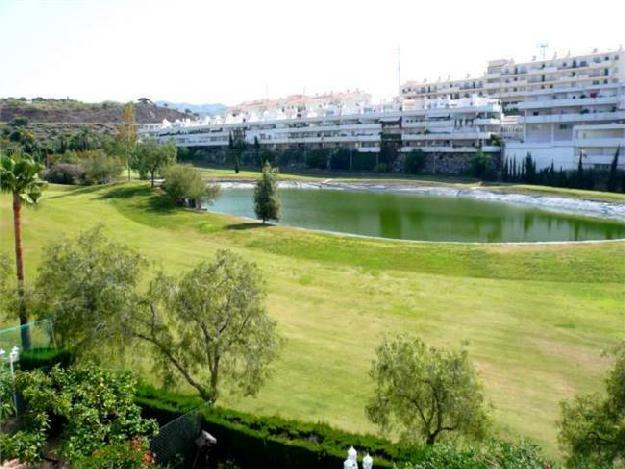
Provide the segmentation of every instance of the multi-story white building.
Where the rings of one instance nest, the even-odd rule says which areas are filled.
[[[414,101],[425,101],[474,95],[499,99],[504,107],[505,117],[502,133],[506,141],[505,158],[521,160],[530,152],[540,170],[553,164],[556,168],[572,169],[577,166],[580,155],[585,166],[591,167],[604,165],[605,156],[615,153],[617,147],[625,142],[612,138],[609,145],[604,141],[601,153],[579,150],[575,138],[581,128],[589,135],[601,135],[604,125],[625,124],[625,53],[621,47],[618,51],[594,51],[588,54],[560,57],[556,55],[549,59],[517,63],[513,60],[494,60],[489,62],[485,73],[481,77],[423,83],[407,82],[401,88],[401,97],[405,107]],[[598,125],[596,133],[591,130],[594,125]]]
[[[340,106],[329,104],[299,111],[295,118],[267,109],[261,114],[251,109],[201,121],[188,121],[164,124],[158,128],[144,128],[142,134],[162,140],[174,139],[178,146],[215,148],[227,147],[230,133],[235,129],[244,128],[246,141],[251,145],[256,139],[262,147],[277,150],[295,147],[318,148],[350,148],[365,152],[380,152],[384,134],[392,134],[398,143],[398,150],[404,152],[418,149],[440,156],[453,157],[459,155],[472,155],[479,149],[485,152],[497,153],[500,149],[494,138],[501,130],[502,108],[496,100],[475,97],[469,99],[428,101],[420,103],[415,102],[401,110],[397,104],[386,105]]]
[[[401,86],[400,95],[403,101],[446,98],[447,99],[457,99],[474,95],[499,99],[508,109],[513,109],[515,103],[521,102],[538,93],[544,93],[554,89],[573,89],[604,85],[613,85],[625,81],[625,53],[622,48],[616,51],[600,52],[596,50],[588,54],[558,58],[556,53],[551,59],[535,60],[517,63],[512,59],[489,60],[485,73],[477,77],[468,76],[464,79],[430,81],[424,80],[423,82],[409,81]]]
[[[536,162],[538,170],[552,165],[557,169],[575,169],[581,156],[583,166],[590,167],[603,167],[607,155],[611,159],[619,145],[625,147],[625,140],[617,138],[603,139],[604,134],[612,132],[611,126],[625,124],[625,82],[621,82],[570,88],[556,88],[543,92],[536,92],[517,105],[520,112],[519,122],[523,127],[523,133],[520,140],[511,140],[506,143],[505,157],[520,160],[529,152]],[[584,144],[580,144],[579,140],[592,140],[597,136],[602,141],[601,152],[594,151],[584,151]]]
[[[492,153],[501,151],[498,142],[502,137],[505,144],[504,158],[520,162],[530,153],[539,170],[553,165],[557,169],[575,169],[581,157],[583,166],[602,168],[608,164],[619,146],[625,147],[622,128],[625,124],[625,51],[621,50],[601,52],[517,63],[513,60],[492,60],[481,77],[423,83],[407,82],[401,88],[400,99],[387,104],[371,104],[369,95],[358,90],[313,96],[298,95],[280,99],[250,101],[230,108],[224,115],[199,121],[183,121],[144,129],[143,133],[163,140],[173,138],[179,146],[226,148],[231,130],[243,127],[248,143],[259,142],[263,147],[280,150],[292,147],[325,148],[345,147],[365,152],[380,152],[384,135],[392,135],[400,152],[420,149],[440,159],[465,161],[478,150]],[[619,165],[625,168],[625,156]]]

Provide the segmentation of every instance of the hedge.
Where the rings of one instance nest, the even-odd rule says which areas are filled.
[[[136,401],[143,408],[144,417],[154,418],[162,425],[190,411],[198,409],[203,421],[202,427],[218,439],[212,456],[219,461],[232,460],[240,467],[251,468],[270,467],[279,469],[294,468],[336,469],[342,467],[348,447],[354,446],[362,457],[368,451],[374,459],[374,468],[394,468],[393,462],[400,463],[399,467],[409,467],[413,469],[543,469],[549,467],[553,469],[558,467],[543,457],[538,446],[528,441],[510,442],[494,439],[476,446],[441,443],[432,446],[418,445],[408,447],[371,435],[354,434],[333,428],[326,424],[289,420],[277,417],[260,417],[218,407],[213,408],[201,407],[202,401],[196,396],[178,395],[144,385],[138,387]]]
[[[48,370],[57,364],[64,368],[70,366],[73,362],[73,355],[68,350],[57,348],[34,348],[32,349],[21,351],[19,362],[19,369],[23,371],[28,371],[36,369],[41,369]]]
[[[286,468],[309,467],[335,469],[342,466],[348,448],[353,445],[362,455],[368,451],[374,459],[374,468],[393,468],[392,460],[399,458],[401,453],[399,447],[386,440],[374,436],[354,434],[335,429],[324,423],[314,423],[283,419],[278,417],[261,417],[216,407],[211,409],[205,407],[199,411],[203,420],[203,428],[217,438],[218,443],[213,454],[219,461],[232,460],[242,467],[261,467]],[[136,402],[143,408],[145,418],[154,418],[162,425],[189,411],[196,409],[202,403],[198,398],[173,394],[147,386],[140,386],[137,392]]]

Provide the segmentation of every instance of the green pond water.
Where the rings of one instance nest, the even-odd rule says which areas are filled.
[[[363,191],[283,188],[280,192],[282,212],[281,224],[306,228],[395,239],[434,241],[477,242],[527,242],[601,240],[625,238],[625,224],[612,221],[562,214],[522,205],[495,201],[466,198],[430,196]],[[219,198],[206,209],[254,219],[252,189],[229,188],[223,190]]]

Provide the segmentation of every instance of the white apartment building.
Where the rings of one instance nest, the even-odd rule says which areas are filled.
[[[521,114],[518,118],[523,127],[523,134],[520,140],[511,140],[506,142],[505,157],[519,161],[529,152],[537,163],[537,168],[542,169],[553,164],[556,169],[575,169],[581,156],[583,166],[600,168],[604,166],[606,158],[611,159],[619,145],[625,148],[625,141],[612,126],[618,128],[625,123],[625,82],[578,87],[550,89],[546,92],[536,92],[517,105]],[[586,151],[587,147],[594,147],[593,151]]]
[[[500,99],[507,110],[514,108],[514,104],[523,101],[534,94],[560,88],[584,88],[588,86],[615,84],[625,81],[625,52],[622,47],[615,51],[600,52],[596,50],[589,54],[570,56],[559,58],[556,53],[551,59],[535,60],[517,63],[512,59],[490,60],[483,75],[476,77],[468,76],[464,79],[428,81],[408,81],[401,86],[400,95],[403,101],[431,99],[452,99],[467,98],[473,95]]]
[[[582,130],[588,135],[602,135],[606,125],[625,123],[625,51],[621,48],[616,51],[594,51],[588,54],[561,57],[517,63],[513,60],[494,60],[489,62],[485,73],[481,77],[423,83],[407,82],[401,88],[401,97],[405,107],[414,101],[425,101],[474,95],[499,99],[504,107],[505,117],[501,132],[506,142],[504,158],[521,160],[530,152],[540,170],[553,164],[556,169],[574,169],[577,165],[580,154],[585,167],[603,167],[606,156],[614,154],[618,145],[624,146],[625,142],[616,138],[604,141],[600,151],[587,151],[577,145],[576,136]],[[596,132],[591,129],[597,125]]]
[[[486,152],[499,152],[500,148],[493,140],[493,136],[498,134],[501,128],[502,110],[497,100],[473,97],[468,99],[431,101],[419,103],[415,102],[402,110],[397,104],[352,106],[329,104],[308,109],[300,109],[295,117],[285,116],[281,109],[277,111],[266,109],[261,113],[249,108],[222,116],[203,120],[166,123],[157,128],[148,127],[141,130],[142,135],[164,140],[173,139],[178,146],[215,148],[226,148],[231,130],[244,128],[246,141],[251,145],[256,140],[264,147],[277,150],[295,147],[318,148],[350,148],[365,152],[379,152],[383,133],[389,133],[399,137],[399,150],[404,152],[416,149],[438,154],[473,154],[479,149]]]

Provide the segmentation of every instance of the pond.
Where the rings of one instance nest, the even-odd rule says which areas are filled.
[[[373,191],[281,188],[280,193],[282,212],[281,224],[313,229],[394,239],[455,242],[530,242],[625,239],[625,224],[615,221],[598,219],[553,212],[531,206],[497,201],[470,198],[431,196]],[[255,218],[253,208],[253,192],[251,188],[226,188],[208,210],[244,217]]]

